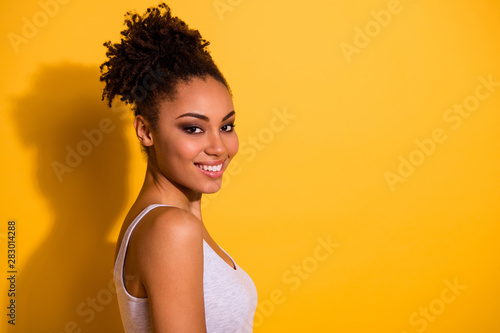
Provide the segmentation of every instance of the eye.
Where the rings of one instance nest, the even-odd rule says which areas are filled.
[[[229,124],[228,124],[221,127],[221,130],[224,132],[232,132],[234,130],[235,124],[233,123]]]
[[[188,127],[184,127],[184,131],[189,134],[199,134],[203,132],[203,131],[200,127],[194,126],[186,126]]]

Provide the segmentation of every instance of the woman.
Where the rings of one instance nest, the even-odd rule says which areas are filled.
[[[203,193],[214,193],[220,189],[223,173],[238,150],[238,139],[234,129],[235,113],[229,86],[207,51],[208,42],[178,18],[172,17],[168,5],[162,4],[155,8],[149,8],[143,16],[127,12],[122,41],[116,44],[106,43],[108,60],[101,65],[101,81],[105,82],[103,97],[111,104],[116,96],[131,104],[135,113],[134,126],[138,138],[147,157],[147,169],[143,187],[125,219],[118,241],[114,275],[121,315],[126,332],[251,332],[257,300],[256,289],[251,279],[212,238],[203,223],[200,204]]]

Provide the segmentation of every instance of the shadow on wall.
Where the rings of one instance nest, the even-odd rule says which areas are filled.
[[[99,81],[99,66],[92,67],[65,63],[42,67],[34,77],[29,93],[15,100],[13,114],[19,138],[26,147],[35,151],[36,167],[36,182],[53,213],[53,225],[47,237],[29,260],[22,267],[19,277],[18,315],[15,332],[59,333],[64,332],[122,332],[122,327],[112,277],[113,258],[115,245],[106,242],[106,236],[124,207],[127,196],[128,151],[124,134],[124,123],[101,99],[102,85]]]

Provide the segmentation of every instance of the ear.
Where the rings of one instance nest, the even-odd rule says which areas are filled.
[[[149,124],[144,118],[142,115],[137,115],[134,120],[134,126],[136,133],[137,136],[142,145],[148,147],[153,145],[153,137],[150,125]]]

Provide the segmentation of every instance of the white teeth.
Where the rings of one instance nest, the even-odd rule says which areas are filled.
[[[215,172],[217,172],[221,170],[222,168],[222,164],[211,166],[213,165],[208,165],[196,164],[196,166],[206,171]]]

